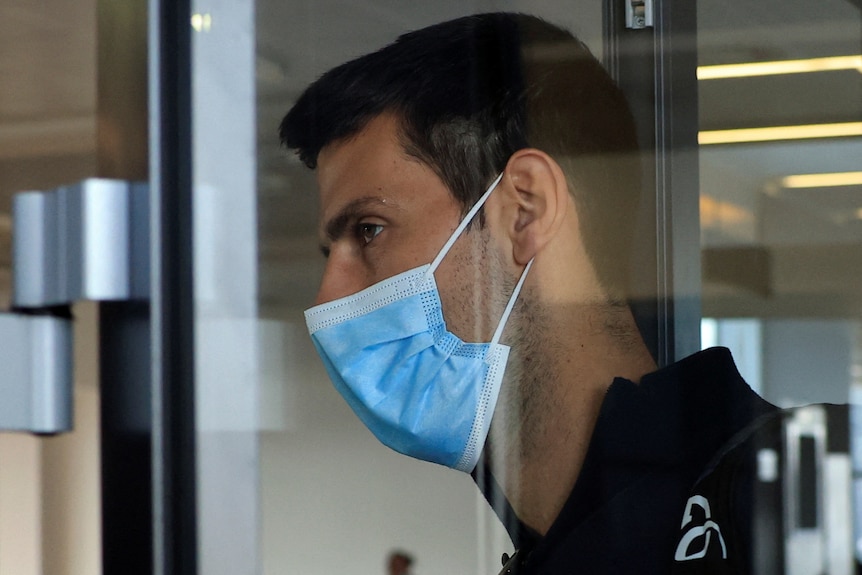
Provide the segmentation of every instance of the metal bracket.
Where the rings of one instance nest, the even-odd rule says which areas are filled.
[[[13,206],[14,226],[13,270],[14,288],[13,302],[16,308],[41,308],[67,304],[81,300],[123,300],[147,298],[149,277],[147,185],[104,179],[88,179],[74,185],[61,187],[51,192],[24,192],[16,195]]]
[[[72,424],[72,322],[57,312],[80,300],[112,301],[121,300],[147,300],[149,291],[149,213],[147,185],[107,179],[89,179],[73,185],[61,187],[49,192],[23,192],[16,195],[13,205],[13,312],[0,315],[0,431],[24,431],[46,434],[68,431]]]
[[[633,29],[639,29],[652,28],[654,25],[654,18],[653,16],[654,0],[625,0],[625,6],[626,28]]]

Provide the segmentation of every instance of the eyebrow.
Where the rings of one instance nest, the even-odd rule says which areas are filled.
[[[371,207],[383,207],[389,209],[398,208],[397,204],[377,196],[367,196],[354,199],[341,208],[337,214],[328,220],[325,224],[324,230],[326,239],[331,243],[336,241],[342,237],[355,220],[362,216]],[[329,254],[329,246],[323,243],[319,245],[321,253],[327,258]]]

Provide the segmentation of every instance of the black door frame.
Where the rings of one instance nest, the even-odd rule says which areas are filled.
[[[639,140],[643,154],[643,192],[632,278],[640,294],[631,303],[642,332],[659,365],[666,365],[700,349],[701,288],[699,214],[697,65],[696,8],[695,3],[670,0],[653,0],[654,26],[641,29],[627,29],[625,21],[626,0],[605,0],[605,64],[628,98],[637,124]]]
[[[197,573],[196,448],[195,444],[194,341],[191,182],[191,5],[189,0],[133,0],[134,8],[106,2],[100,9],[117,10],[123,27],[143,32],[123,40],[146,44],[135,48],[148,55],[148,80],[130,76],[121,80],[148,94],[148,133],[123,134],[123,137],[144,138],[149,142],[150,301],[102,303],[100,309],[100,351],[103,567],[105,573],[174,575]]]

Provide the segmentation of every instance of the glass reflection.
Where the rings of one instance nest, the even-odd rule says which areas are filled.
[[[797,2],[728,9],[730,3],[698,2],[698,34],[701,189],[700,193],[704,317],[704,329],[717,343],[729,346],[756,372],[763,396],[784,408],[817,402],[856,403],[859,370],[862,293],[858,288],[862,261],[862,185],[852,177],[862,156],[862,95],[858,63],[860,42],[859,9],[840,0],[809,5]],[[859,457],[849,458],[848,433],[856,452],[860,429],[853,416],[849,427],[830,418],[785,427],[787,438],[798,437],[781,456],[785,503],[773,512],[784,520],[784,552],[765,562],[778,573],[853,573],[853,528],[847,510],[852,509],[851,478],[858,476]],[[819,503],[805,497],[791,485],[815,494],[815,476],[823,483]],[[822,451],[811,442],[821,433],[829,438]]]

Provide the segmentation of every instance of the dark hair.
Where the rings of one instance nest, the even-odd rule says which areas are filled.
[[[636,136],[632,117],[623,95],[585,45],[567,32],[536,17],[520,14],[492,13],[467,16],[402,35],[393,44],[332,69],[308,88],[283,120],[279,130],[284,146],[296,150],[302,161],[313,170],[322,147],[360,132],[370,120],[387,111],[400,118],[404,150],[424,162],[435,171],[466,211],[519,148],[536,147],[551,155],[562,166],[577,205],[583,240],[601,281],[615,293],[624,289],[632,224],[640,189]]]

